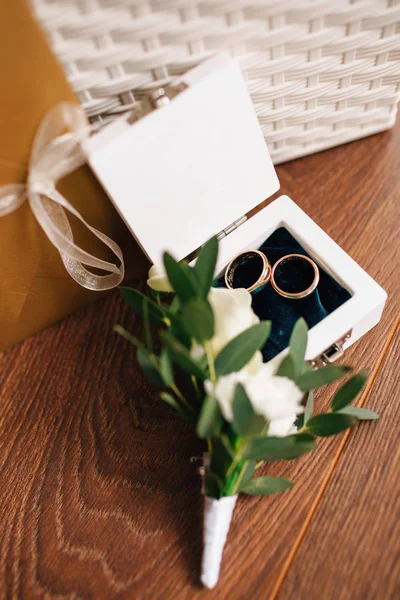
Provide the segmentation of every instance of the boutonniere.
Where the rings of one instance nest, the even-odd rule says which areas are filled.
[[[271,322],[259,320],[252,309],[250,293],[243,289],[212,288],[218,249],[217,239],[211,239],[201,250],[194,266],[176,260],[167,252],[164,257],[164,268],[150,268],[148,284],[152,291],[152,299],[132,288],[122,288],[122,295],[143,321],[143,340],[138,339],[118,325],[114,328],[137,348],[137,359],[148,379],[160,388],[160,399],[168,404],[176,416],[192,424],[205,446],[202,469],[204,501],[204,544],[201,577],[202,583],[209,588],[214,587],[218,580],[223,550],[238,494],[263,495],[286,492],[293,483],[283,478],[256,474],[264,462],[295,459],[315,449],[318,437],[331,436],[351,427],[359,420],[372,420],[378,418],[377,414],[365,409],[349,406],[364,386],[367,377],[363,372],[350,376],[333,397],[330,410],[324,414],[314,414],[313,391],[349,374],[350,367],[334,364],[314,370],[305,359],[308,329],[305,321],[301,318],[293,328],[288,349],[269,362],[263,364],[261,351],[270,333]]]

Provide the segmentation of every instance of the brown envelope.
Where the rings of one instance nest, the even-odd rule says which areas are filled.
[[[32,143],[36,130],[46,112],[59,102],[66,101],[77,102],[60,66],[48,46],[43,34],[24,0],[11,0],[0,3],[0,185],[25,181]],[[65,270],[58,252],[49,241],[31,213],[30,206],[26,203],[15,212],[0,218],[0,350],[20,341],[68,314],[76,308],[99,297],[99,293],[86,290],[73,281]],[[105,233],[121,245],[125,258],[129,256],[131,265],[136,264],[129,277],[143,277],[148,265],[143,255],[88,167],[83,167],[62,181],[59,189],[91,225]],[[114,260],[86,230],[73,221],[74,238],[86,250],[109,260]]]

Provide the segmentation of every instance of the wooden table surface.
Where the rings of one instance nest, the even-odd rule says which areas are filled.
[[[322,439],[316,452],[297,461],[274,464],[268,472],[295,480],[294,488],[281,496],[240,498],[226,548],[220,582],[213,592],[204,591],[199,584],[202,506],[199,477],[190,457],[200,455],[201,447],[190,428],[170,416],[137,369],[131,348],[111,330],[116,321],[137,332],[139,324],[116,292],[0,356],[0,598],[229,599],[377,599],[400,598],[400,456],[399,337],[396,326],[400,293],[399,277],[400,125],[393,130],[278,167],[282,193],[288,194],[372,276],[386,289],[390,297],[380,324],[347,352],[346,363],[370,370],[370,382],[359,403],[381,413],[381,419],[338,437]],[[317,407],[324,410],[332,395],[332,387],[317,396]]]

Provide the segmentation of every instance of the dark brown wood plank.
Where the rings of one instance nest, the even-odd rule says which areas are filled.
[[[316,514],[302,541],[299,549],[280,590],[278,599],[320,597],[326,599],[388,599],[400,597],[400,418],[400,400],[398,362],[400,347],[399,333],[392,345],[366,404],[368,408],[382,413],[379,422],[360,428],[352,433]]]
[[[221,580],[215,592],[207,593],[199,587],[198,576],[201,547],[201,503],[199,478],[189,457],[199,455],[201,447],[189,428],[169,416],[165,407],[159,404],[138,370],[129,347],[111,331],[115,321],[137,331],[138,323],[115,292],[106,299],[78,313],[0,356],[0,571],[0,593],[6,597],[155,598],[269,598],[333,461],[341,440],[322,440],[318,452],[295,463],[276,464],[269,472],[295,479],[295,488],[281,497],[240,499],[226,550]],[[380,325],[349,351],[347,360],[359,367],[376,368],[392,330],[398,310],[399,285],[396,277],[399,211],[400,127],[392,131],[278,167],[283,193],[287,193],[389,291],[390,300]],[[325,406],[332,392],[319,395],[319,406]],[[367,433],[374,439],[370,426]]]

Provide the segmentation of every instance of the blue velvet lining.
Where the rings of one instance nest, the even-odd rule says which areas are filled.
[[[344,303],[351,298],[351,294],[344,288],[330,275],[319,266],[320,279],[317,289],[304,299],[286,299],[275,292],[270,283],[253,295],[253,309],[260,319],[272,321],[272,330],[269,338],[262,351],[264,361],[270,360],[288,345],[291,332],[295,323],[299,317],[303,317],[310,328],[318,323]],[[280,227],[271,234],[259,248],[267,257],[272,267],[279,258],[294,253],[310,256],[286,228]],[[303,262],[294,260],[286,262],[281,274],[282,279],[276,283],[283,289],[295,291],[299,281],[303,282],[305,277],[310,278],[307,265]],[[218,287],[225,286],[223,275],[214,285]]]

